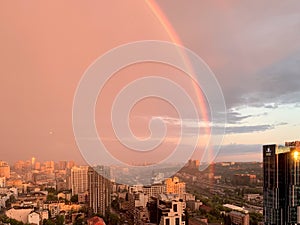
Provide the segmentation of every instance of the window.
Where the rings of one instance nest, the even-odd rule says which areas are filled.
[[[175,225],[180,225],[180,220],[181,219],[177,218],[175,220]]]
[[[173,207],[173,211],[176,212],[177,212],[177,204],[174,204]]]
[[[168,218],[165,219],[165,224],[168,225],[170,225],[170,219]]]

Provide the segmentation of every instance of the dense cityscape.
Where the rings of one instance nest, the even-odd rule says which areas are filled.
[[[247,225],[262,224],[263,202],[263,188],[262,163],[256,162],[232,162],[212,163],[206,170],[199,172],[199,160],[191,160],[176,174],[170,178],[164,177],[163,173],[153,173],[152,185],[130,185],[118,184],[105,178],[104,173],[110,173],[110,169],[99,166],[95,168],[83,165],[76,165],[74,161],[62,161],[56,162],[52,161],[40,162],[34,158],[25,161],[19,160],[11,166],[1,160],[0,172],[1,180],[1,217],[2,224],[108,224],[116,225],[135,224],[141,225],[152,224],[168,225],[175,224],[185,225],[220,224],[236,224]]]
[[[4,161],[0,161],[0,218],[1,224],[34,224],[38,225],[61,224],[148,225],[154,224],[165,225],[203,225],[208,224],[241,225],[296,224],[299,220],[297,214],[299,206],[299,171],[300,156],[298,150],[300,146],[300,141],[286,142],[285,146],[269,145],[263,145],[263,162],[226,162],[212,163],[203,171],[199,171],[200,164],[198,160],[191,160],[179,171],[173,177],[165,177],[164,172],[153,172],[151,181],[152,185],[133,185],[117,184],[114,180],[111,168],[102,166],[91,167],[84,165],[78,165],[73,161],[50,161],[40,162],[34,157],[27,161],[20,160],[11,165]],[[120,169],[126,171],[128,167]]]

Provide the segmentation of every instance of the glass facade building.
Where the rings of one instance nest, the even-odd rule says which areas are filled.
[[[269,145],[263,145],[263,160],[264,182],[263,190],[264,196],[264,205],[263,209],[264,213],[264,225],[285,225],[300,224],[300,142],[287,142],[285,146]]]

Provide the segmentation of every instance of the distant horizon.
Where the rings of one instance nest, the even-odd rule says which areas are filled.
[[[77,166],[92,166],[86,163],[80,163],[74,160],[58,159],[59,160],[43,160],[39,161],[37,157],[36,159],[37,160],[36,162],[44,163],[49,161],[53,161],[54,163],[58,163],[62,161],[68,162],[73,161],[74,161],[76,167]],[[263,163],[263,161],[221,161],[217,160],[210,163],[208,164],[223,163]],[[12,162],[5,160],[0,160],[1,161],[7,162],[10,166],[14,166],[15,163],[19,161],[25,161],[23,162],[29,161],[32,159],[18,159]],[[203,165],[205,165],[208,163],[202,162]],[[110,165],[113,166],[121,166],[119,165]],[[191,159],[194,160],[196,159]]]
[[[273,143],[268,143],[252,145],[250,146],[252,147],[240,151],[238,152],[243,153],[240,157],[236,158],[238,156],[233,153],[239,148],[243,148],[243,145],[235,144],[227,145],[225,150],[222,151],[222,146],[219,153],[216,158],[213,162],[262,162],[262,146],[264,145],[275,144],[279,146],[284,146],[284,143]],[[62,158],[63,159],[55,158],[57,159],[49,158],[50,159],[44,158],[40,158],[40,157],[36,155],[32,155],[32,156],[25,158],[19,159],[7,159],[4,157],[0,159],[0,160],[8,162],[11,165],[20,160],[22,161],[26,161],[30,160],[33,156],[38,162],[55,161],[53,162],[66,161],[74,161],[76,164],[81,165],[85,164],[88,165],[88,163],[81,157],[76,159],[72,159]],[[228,152],[231,147],[235,151]],[[249,153],[252,158],[247,157],[247,153]],[[190,158],[193,160],[198,160],[200,159],[194,158]],[[233,157],[234,160],[230,160],[230,157]],[[260,149],[259,150],[255,147],[260,147]],[[292,140],[293,141],[298,141],[296,140]],[[291,141],[291,140],[287,140],[287,141]]]

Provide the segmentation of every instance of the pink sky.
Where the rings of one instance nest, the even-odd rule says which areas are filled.
[[[75,159],[80,161],[81,156],[76,146],[72,129],[72,106],[75,89],[86,68],[99,56],[114,47],[128,42],[147,39],[169,40],[166,34],[145,3],[137,1],[129,5],[124,2],[69,2],[24,2],[20,3],[2,2],[0,7],[1,21],[1,89],[1,100],[2,104],[1,117],[1,130],[3,159],[10,161],[35,156],[39,159]]]
[[[0,39],[1,107],[0,130],[2,159],[10,162],[35,156],[39,160],[58,160],[73,159],[79,162],[83,160],[76,145],[72,129],[72,106],[75,90],[86,68],[98,57],[116,46],[138,40],[170,40],[169,35],[145,2],[137,0],[129,2],[123,1],[51,1],[47,2],[27,1],[20,2],[4,1],[0,2]],[[189,4],[182,2],[175,4],[171,1],[159,2],[160,6],[184,44],[200,55],[214,71],[224,92],[226,102],[229,110],[240,110],[244,105],[239,98],[245,93],[252,97],[261,90],[255,89],[259,87],[262,78],[261,73],[272,69],[274,64],[284,62],[299,53],[299,14],[300,4],[291,0],[290,4],[277,1],[273,5],[271,1],[251,1],[251,3],[241,3],[234,1],[193,1]],[[279,142],[281,137],[295,139],[299,130],[299,123],[292,124],[288,118],[279,118],[272,114],[265,121],[270,124],[288,123],[284,128],[263,132],[267,132],[264,139],[259,135],[251,133],[247,141],[244,133],[230,134],[223,144],[258,144],[274,140]],[[151,115],[162,113],[171,117],[176,115],[168,105],[156,103],[157,107],[147,109],[147,102],[135,108],[137,115],[145,110]],[[121,79],[111,86],[115,88],[132,77],[134,72],[160,72],[172,74],[180,73],[169,69],[145,68],[137,68],[119,72],[126,75],[126,79]],[[267,98],[260,104],[280,104],[285,93],[274,93],[273,101]],[[145,120],[136,125],[138,135],[144,136],[148,132],[144,128]],[[108,110],[102,105],[97,105],[97,121],[101,126],[101,112]],[[239,111],[241,116],[257,113],[249,102],[250,111]],[[106,90],[107,102],[114,92],[113,88]],[[287,137],[287,129],[293,129],[294,133]],[[252,159],[260,160],[259,154],[254,153]],[[291,118],[297,118],[292,113]],[[183,80],[177,80],[186,84]]]

